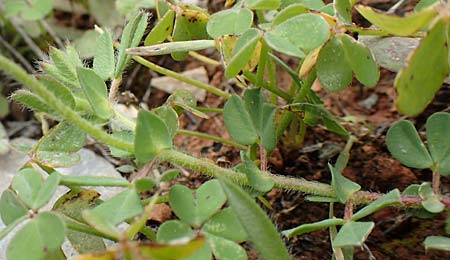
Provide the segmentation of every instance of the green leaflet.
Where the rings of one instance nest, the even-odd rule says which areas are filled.
[[[397,90],[398,94],[396,102],[397,107],[400,112],[407,115],[412,116],[416,115],[423,111],[432,100],[436,92],[440,89],[443,82],[450,70],[448,60],[448,48],[446,45],[447,23],[443,20],[439,20],[434,25],[422,41],[417,49],[413,52],[409,58],[408,65],[397,74],[394,84]]]

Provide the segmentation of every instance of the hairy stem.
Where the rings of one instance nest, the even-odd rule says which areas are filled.
[[[436,170],[433,171],[432,182],[432,186],[434,194],[438,195],[439,197],[440,193],[440,175],[438,171]]]
[[[67,121],[79,127],[99,141],[126,151],[133,152],[134,149],[133,144],[129,143],[105,133],[102,129],[94,125],[80,116],[77,112],[73,110],[65,104],[35,78],[34,76],[30,75],[19,66],[2,55],[0,53],[0,68],[25,86],[31,90],[45,101],[45,103],[52,107],[56,111]]]

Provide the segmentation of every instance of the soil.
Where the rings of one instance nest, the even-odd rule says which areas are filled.
[[[431,179],[431,172],[424,170],[416,170],[404,167],[388,153],[385,142],[386,131],[392,123],[402,118],[395,110],[394,101],[396,93],[393,87],[395,73],[381,69],[381,78],[377,86],[371,89],[365,88],[355,81],[346,89],[336,94],[324,92],[317,84],[313,87],[332,113],[341,117],[354,118],[343,125],[358,138],[351,151],[350,160],[343,174],[347,177],[361,185],[363,190],[378,192],[387,192],[398,187],[401,191],[411,184],[417,184]],[[366,241],[366,247],[355,249],[355,259],[450,259],[450,253],[439,251],[425,252],[422,242],[429,235],[446,235],[444,229],[447,212],[426,219],[418,218],[410,211],[397,208],[389,208],[378,212],[364,220],[375,222],[376,226]],[[303,143],[299,145],[290,145],[282,140],[276,150],[270,155],[269,168],[273,173],[326,183],[330,183],[330,174],[326,164],[336,160],[339,150],[344,147],[346,141],[319,126],[308,129]],[[264,208],[280,231],[304,224],[326,219],[329,213],[329,204],[307,202],[303,194],[275,189],[265,196],[273,209]],[[120,101],[126,104],[146,103],[149,108],[156,107],[164,103],[169,94],[153,88],[148,94],[148,81],[156,75],[135,64],[128,71],[123,87],[129,95],[122,97]],[[188,136],[177,136],[174,143],[178,148],[196,156],[207,158],[224,167],[231,167],[240,162],[239,150],[211,141]],[[296,237],[286,242],[294,259],[331,259],[331,250],[328,231],[319,231]],[[41,133],[39,125],[28,111],[24,110],[12,103],[10,115],[2,120],[12,137],[19,136],[39,137]],[[183,113],[180,127],[228,138],[221,115],[217,114],[206,120]],[[444,86],[424,113],[414,119],[417,128],[421,130],[427,117],[434,112],[448,109],[450,97],[450,86]],[[224,80],[222,68],[207,67],[212,85],[231,91],[241,91],[232,84]],[[163,66],[178,71],[204,65],[190,58],[183,62],[175,62],[166,56],[154,61]],[[194,172],[184,171],[182,177],[176,181],[191,187],[197,187],[207,178]],[[200,106],[223,107],[223,100],[209,93],[206,99]],[[391,0],[365,0],[364,3],[382,9],[386,9],[393,5]],[[289,76],[279,72],[280,86],[287,88],[291,82]],[[442,192],[447,195],[450,191],[449,178],[442,178]],[[334,215],[340,218],[343,214],[343,205],[335,205]],[[222,0],[211,1],[211,10],[224,5]],[[77,24],[92,23],[91,18],[83,16]],[[356,23],[367,25],[361,17],[355,14]],[[171,217],[164,206],[165,217],[158,216],[153,220]],[[61,13],[61,20],[74,22]],[[259,259],[254,252],[248,252],[252,259]],[[411,10],[410,4],[401,10]],[[285,60],[289,64],[296,63],[291,60]]]

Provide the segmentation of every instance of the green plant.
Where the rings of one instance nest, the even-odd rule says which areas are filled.
[[[310,87],[317,80],[327,91],[339,91],[350,84],[354,75],[357,80],[368,87],[376,86],[379,76],[378,67],[369,49],[345,32],[375,35],[426,35],[407,66],[400,72],[396,82],[399,93],[410,87],[415,89],[426,81],[425,95],[400,95],[398,102],[400,110],[408,114],[417,114],[429,103],[448,72],[448,61],[442,62],[442,53],[447,51],[445,34],[450,18],[447,5],[438,3],[403,18],[385,16],[360,5],[356,9],[380,29],[361,29],[351,23],[351,9],[356,1],[338,0],[327,6],[320,1],[305,1],[250,0],[239,2],[231,9],[211,15],[196,6],[177,5],[159,1],[155,2],[158,22],[145,38],[143,47],[137,47],[146,32],[148,16],[142,11],[130,16],[119,43],[114,41],[109,30],[99,28],[92,68],[87,68],[72,45],[62,49],[50,48],[48,61],[41,62],[42,74],[35,76],[30,75],[12,61],[0,54],[0,68],[30,90],[19,90],[12,95],[13,99],[58,122],[29,152],[31,159],[15,176],[9,189],[3,192],[0,202],[0,215],[7,226],[0,234],[0,239],[24,221],[28,221],[14,236],[7,249],[8,259],[65,259],[61,246],[66,236],[81,255],[77,259],[206,259],[246,259],[246,252],[238,243],[249,241],[263,259],[290,259],[289,253],[271,221],[255,201],[254,196],[264,203],[263,195],[274,187],[306,193],[311,201],[330,203],[330,218],[316,223],[307,224],[281,232],[288,237],[322,229],[329,229],[335,259],[352,259],[354,246],[362,246],[375,223],[359,220],[387,206],[422,207],[431,212],[439,212],[450,205],[450,198],[439,193],[439,176],[449,174],[448,113],[438,113],[430,117],[427,123],[427,135],[430,155],[421,142],[411,123],[403,122],[394,125],[388,132],[387,143],[392,154],[406,166],[433,169],[433,185],[412,186],[404,195],[395,189],[386,194],[361,191],[361,186],[342,175],[355,139],[325,107]],[[178,116],[186,110],[200,117],[208,117],[206,108],[198,107],[192,94],[182,90],[173,94],[163,106],[152,110],[140,110],[136,120],[125,117],[116,109],[115,104],[124,71],[131,60],[160,73],[201,88],[226,100],[225,107],[213,111],[223,113],[225,125],[233,140],[179,129]],[[320,121],[328,130],[348,140],[335,165],[328,165],[332,176],[331,185],[271,174],[267,168],[267,157],[282,137],[300,146],[308,126],[316,126]],[[133,167],[140,168],[142,174],[134,180],[66,176],[57,172],[55,168],[75,164],[79,159],[75,153],[85,145],[87,135],[108,146],[113,156],[131,159]],[[210,63],[216,63],[194,51],[215,47],[222,57],[226,77],[233,78],[245,89],[242,95],[230,94],[213,86],[196,81],[150,62],[141,56],[170,54],[177,61],[190,55]],[[176,134],[187,134],[215,140],[241,149],[242,164],[230,169],[179,151],[172,144]],[[157,162],[167,162],[193,170],[216,179],[205,183],[194,192],[182,185],[173,185],[167,197],[160,196],[160,184],[177,176],[176,170],[153,176],[150,170]],[[156,233],[145,224],[155,204],[168,201],[179,220],[171,220],[162,224]],[[98,192],[82,188],[86,186],[123,186],[123,191],[107,201],[98,200]],[[288,92],[277,86],[276,65],[292,76],[293,82]],[[59,199],[51,211],[41,210],[52,198],[58,185],[70,187],[71,191]],[[293,70],[275,55],[276,51],[301,59],[298,69]],[[448,239],[431,237],[424,242],[427,248],[448,249]],[[346,205],[343,218],[335,218],[333,208],[334,202]],[[434,71],[425,61],[438,45],[438,54],[430,56],[440,69]],[[106,248],[101,237],[120,243],[117,247]],[[135,240],[137,233],[143,234],[151,243]],[[277,10],[273,19],[268,19],[267,10]],[[360,204],[368,205],[354,213],[354,206]],[[117,226],[124,222],[130,224],[125,229]],[[254,13],[260,23],[254,27]],[[412,110],[404,110],[406,101]],[[27,239],[34,239],[32,247]]]

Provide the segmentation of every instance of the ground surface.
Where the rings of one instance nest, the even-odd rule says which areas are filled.
[[[377,192],[386,192],[396,188],[402,190],[410,184],[431,180],[431,172],[414,170],[404,167],[389,155],[385,143],[385,134],[391,123],[401,118],[394,106],[395,91],[393,87],[394,73],[382,69],[381,79],[377,87],[370,89],[364,88],[356,82],[345,90],[337,94],[327,93],[315,85],[315,90],[323,99],[327,107],[337,116],[354,116],[359,121],[346,123],[346,128],[359,138],[352,148],[348,167],[344,170],[344,175],[360,184],[362,189]],[[381,211],[367,219],[376,222],[376,227],[367,240],[366,245],[371,251],[356,249],[355,259],[368,259],[372,256],[378,259],[450,259],[450,254],[437,251],[425,252],[422,243],[428,235],[445,235],[444,229],[446,212],[431,219],[420,219],[413,216],[411,212],[400,209],[389,208]],[[283,140],[270,157],[269,169],[274,173],[329,183],[331,178],[326,163],[335,161],[338,151],[344,147],[345,141],[319,127],[308,129],[303,144],[297,147]],[[328,204],[306,202],[302,194],[274,190],[265,196],[274,209],[265,209],[281,231],[301,224],[313,222],[327,218],[328,214]],[[124,97],[121,102],[128,103],[144,102],[151,108],[162,104],[169,95],[159,90],[153,89],[148,94],[148,81],[156,75],[137,65],[130,68],[127,76],[124,80],[123,90],[132,94],[135,98]],[[175,144],[181,149],[198,156],[206,157],[225,167],[230,167],[239,162],[239,152],[235,149],[210,141],[187,136],[177,136]],[[286,242],[295,259],[330,259],[331,253],[328,231],[309,233]],[[40,125],[29,113],[16,104],[11,104],[11,113],[1,121],[6,125],[10,137],[24,136],[38,138],[40,134]],[[225,130],[221,116],[217,115],[205,120],[184,115],[181,120],[181,127],[229,138]],[[448,108],[450,97],[450,87],[444,86],[434,101],[422,115],[415,119],[416,127],[421,130],[428,115]],[[168,56],[160,59],[153,59],[158,63],[177,72],[203,65],[192,59],[179,63],[174,63]],[[207,66],[211,84],[232,91],[239,91],[223,80],[222,68]],[[194,188],[206,179],[203,176],[193,173],[187,173],[179,181]],[[209,94],[201,106],[223,107],[223,100]],[[364,1],[385,10],[392,5],[390,0]],[[280,73],[280,86],[287,88],[291,79]],[[449,179],[444,178],[442,184],[442,192],[447,195],[450,191]],[[212,9],[220,8],[222,1],[211,2]],[[341,216],[343,208],[338,205],[335,211],[335,216]],[[93,150],[101,154],[97,146],[91,146]],[[88,19],[81,22],[88,24],[93,22]],[[4,91],[11,91],[13,87],[4,89]],[[124,162],[112,161],[119,165]],[[289,60],[285,61],[291,64],[296,64]],[[356,20],[362,24],[363,20]]]

